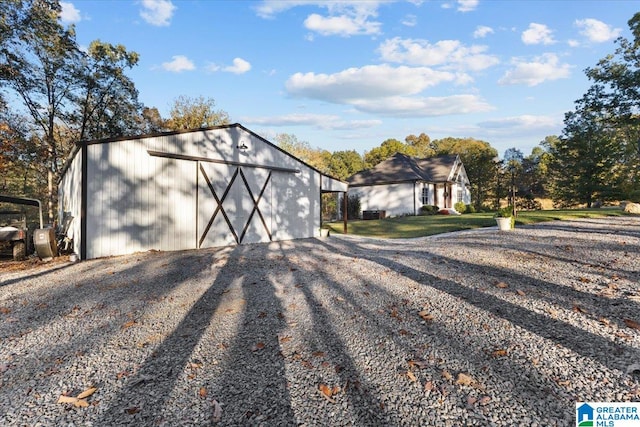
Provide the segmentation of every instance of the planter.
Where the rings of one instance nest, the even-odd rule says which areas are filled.
[[[495,218],[499,229],[501,231],[507,231],[512,229],[512,218],[510,217],[505,218],[501,217],[497,217],[499,218]]]
[[[321,230],[320,228],[320,237],[329,237],[330,233],[330,231],[331,230],[322,228]]]

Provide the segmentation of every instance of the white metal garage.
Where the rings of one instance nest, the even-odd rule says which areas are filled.
[[[81,142],[64,171],[59,188],[59,216],[66,212],[75,218],[72,225],[75,252],[82,259],[124,254],[148,250],[178,250],[313,237],[319,235],[321,216],[321,192],[346,192],[347,184],[327,176],[277,147],[265,139],[238,124],[195,130],[169,132],[155,135]]]

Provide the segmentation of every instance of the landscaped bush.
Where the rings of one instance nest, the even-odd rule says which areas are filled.
[[[467,204],[469,205],[466,205],[465,213],[476,213],[476,209],[475,208],[472,204]]]
[[[439,210],[438,206],[432,205],[424,205],[420,208],[419,213],[420,216],[429,215],[433,215],[437,214]]]
[[[466,207],[467,207],[464,202],[460,201],[454,204],[454,209],[458,212],[462,214],[466,212]]]
[[[541,210],[542,206],[540,202],[536,200],[531,196],[528,195],[518,200],[519,204],[519,208],[525,210]]]

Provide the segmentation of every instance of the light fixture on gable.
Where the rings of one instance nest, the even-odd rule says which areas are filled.
[[[241,149],[239,150],[245,151],[249,148],[244,141],[240,141],[239,145],[236,146],[236,148]]]

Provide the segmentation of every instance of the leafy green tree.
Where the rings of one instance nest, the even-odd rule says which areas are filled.
[[[324,173],[329,173],[329,165],[331,154],[329,151],[311,147],[309,143],[305,141],[299,141],[295,135],[283,133],[276,135],[275,140],[277,146],[287,152],[306,163]]]
[[[508,200],[507,204],[514,207],[516,210],[517,198],[517,189],[518,191],[520,177],[522,173],[524,156],[520,150],[514,147],[506,150],[503,157],[503,165],[505,170],[505,174],[508,176],[509,182],[509,191],[507,195]]]
[[[3,102],[0,102],[0,193],[29,196],[42,196],[41,189],[46,187],[46,170],[42,168],[40,148],[34,136],[28,120],[10,111]]]
[[[379,147],[376,147],[365,153],[364,158],[365,168],[371,168],[397,153],[405,154],[411,156],[416,156],[417,153],[415,148],[400,141],[395,139],[388,139],[383,141]]]
[[[419,158],[426,158],[431,157],[435,154],[435,150],[430,138],[426,133],[422,133],[418,136],[412,135],[407,136],[405,139],[407,146],[412,147],[415,152],[415,156]]]
[[[10,92],[17,100],[11,107],[30,122],[28,138],[14,139],[15,144],[26,141],[35,145],[34,153],[38,156],[39,168],[46,167],[47,183],[48,220],[53,220],[57,191],[56,186],[61,168],[75,141],[79,139],[117,136],[139,129],[139,105],[134,84],[124,73],[126,69],[133,67],[137,62],[138,56],[119,45],[115,46],[98,41],[92,42],[87,52],[82,52],[76,41],[74,26],[64,27],[58,19],[61,9],[58,0],[11,0],[0,3],[0,25],[3,30],[0,36],[0,87]],[[15,138],[21,133],[17,126],[8,133]],[[16,124],[16,120],[4,122],[8,127]]]
[[[148,134],[160,132],[166,129],[165,124],[165,120],[161,116],[157,108],[155,107],[144,107],[141,114],[139,126],[140,130],[142,134]]]
[[[73,116],[74,128],[73,136],[75,140],[95,139],[118,136],[135,133],[139,130],[140,113],[141,107],[138,101],[138,93],[132,80],[126,76],[125,71],[137,65],[140,56],[134,52],[128,52],[124,45],[114,45],[96,40],[89,45],[87,53],[83,56],[82,64],[77,77],[78,83],[78,88],[72,98],[77,105]]]
[[[545,146],[551,155],[550,170],[553,179],[552,198],[557,206],[571,206],[583,204],[590,208],[596,200],[614,200],[620,197],[620,175],[615,172],[621,155],[621,147],[615,137],[616,129],[611,127],[608,114],[601,106],[602,93],[599,86],[594,86],[577,102],[575,111],[569,112],[565,115],[563,134],[558,141]]]
[[[628,22],[633,38],[629,39],[621,37],[616,40],[617,48],[613,54],[608,55],[599,61],[596,66],[586,69],[586,75],[595,83],[590,92],[597,92],[599,108],[606,111],[602,118],[615,130],[611,136],[621,148],[615,152],[619,156],[616,167],[619,183],[620,197],[640,200],[640,116],[638,112],[640,108],[640,12],[635,14]]]
[[[82,54],[76,45],[74,27],[65,28],[58,22],[59,4],[53,1],[35,0],[11,2],[8,9],[2,10],[8,15],[12,16],[16,23],[24,27],[19,31],[15,31],[9,41],[5,41],[5,46],[9,46],[3,53],[4,58],[3,83],[17,95],[33,121],[35,127],[40,130],[40,142],[46,149],[46,156],[44,160],[48,170],[48,209],[49,221],[53,220],[55,199],[54,182],[62,161],[55,135],[56,124],[70,119],[66,104],[77,82],[76,75]]]
[[[361,171],[364,167],[363,158],[354,150],[349,150],[347,151],[337,151],[332,153],[328,166],[328,173],[332,176],[339,179],[344,180],[357,172]]]
[[[193,129],[229,124],[229,118],[228,113],[223,110],[215,110],[215,100],[212,98],[204,98],[202,95],[194,98],[184,95],[182,95],[175,99],[170,112],[170,118],[165,122],[166,127],[172,130]]]
[[[518,193],[521,198],[521,204],[525,209],[539,208],[539,203],[534,202],[534,198],[546,198],[547,184],[545,157],[549,155],[542,147],[537,146],[532,149],[531,155],[523,158],[521,174],[518,183]]]

